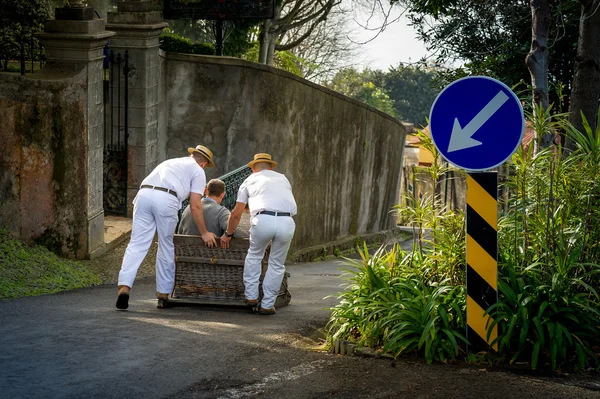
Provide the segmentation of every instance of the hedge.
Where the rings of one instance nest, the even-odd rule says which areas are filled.
[[[195,43],[188,39],[173,33],[164,33],[159,36],[160,44],[160,48],[166,51],[191,54],[208,55],[215,55],[215,50],[213,45],[208,43]]]

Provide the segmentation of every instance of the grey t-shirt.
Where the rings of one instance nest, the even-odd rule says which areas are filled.
[[[216,203],[217,202],[210,198],[204,198],[200,201],[202,202],[203,214],[206,227],[208,231],[214,233],[217,237],[221,237],[224,233],[227,227],[227,224],[230,213],[228,209]],[[177,233],[187,235],[201,235],[193,218],[190,206],[188,205],[183,212],[180,224]],[[238,229],[234,233],[234,237],[238,238],[249,236]]]

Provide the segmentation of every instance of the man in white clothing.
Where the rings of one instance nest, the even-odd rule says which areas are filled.
[[[205,167],[214,167],[212,151],[199,144],[196,148],[188,148],[189,157],[170,159],[161,163],[143,180],[134,202],[131,238],[126,250],[119,275],[118,285],[119,289],[116,307],[121,310],[127,310],[130,292],[138,269],[147,254],[155,233],[158,233],[158,249],[156,263],[156,288],[159,308],[168,307],[168,296],[173,290],[175,274],[175,268],[173,236],[178,220],[178,214],[182,201],[189,196],[193,218],[204,241],[209,247],[216,246],[216,236],[207,230],[204,221],[201,201],[206,185]]]
[[[250,245],[245,261],[244,270],[244,280],[246,301],[248,305],[254,306],[258,305],[259,289],[259,281],[261,273],[261,263],[267,246],[271,242],[271,248],[268,263],[268,268],[263,281],[263,296],[259,310],[260,314],[270,315],[275,313],[274,305],[278,294],[285,271],[284,263],[295,231],[295,223],[292,217],[297,213],[297,208],[290,183],[284,175],[271,170],[277,166],[269,154],[259,153],[254,156],[254,160],[247,164],[254,172],[242,184],[238,192],[237,202],[228,220],[227,229],[221,238],[222,247],[227,249],[247,203],[251,214]]]

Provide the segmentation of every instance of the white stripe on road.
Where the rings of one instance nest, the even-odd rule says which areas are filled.
[[[225,391],[223,396],[220,396],[219,399],[235,399],[257,395],[265,391],[269,384],[280,382],[291,381],[311,374],[327,365],[331,364],[333,361],[319,360],[302,364],[285,371],[274,373],[264,377],[261,381],[238,388],[232,388]]]

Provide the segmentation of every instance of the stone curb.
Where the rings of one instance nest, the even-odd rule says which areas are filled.
[[[394,356],[390,354],[384,354],[378,353],[375,349],[367,347],[358,347],[356,344],[346,340],[336,340],[331,350],[332,353],[341,355],[350,356],[357,356],[371,358],[380,358],[385,359],[394,360]]]
[[[394,229],[368,234],[350,236],[340,240],[306,248],[297,251],[288,257],[288,260],[302,263],[325,259],[329,257],[336,257],[340,255],[344,255],[356,252],[357,242],[362,246],[362,242],[366,242],[369,248],[401,242],[412,238],[412,233],[402,228],[392,228]]]

